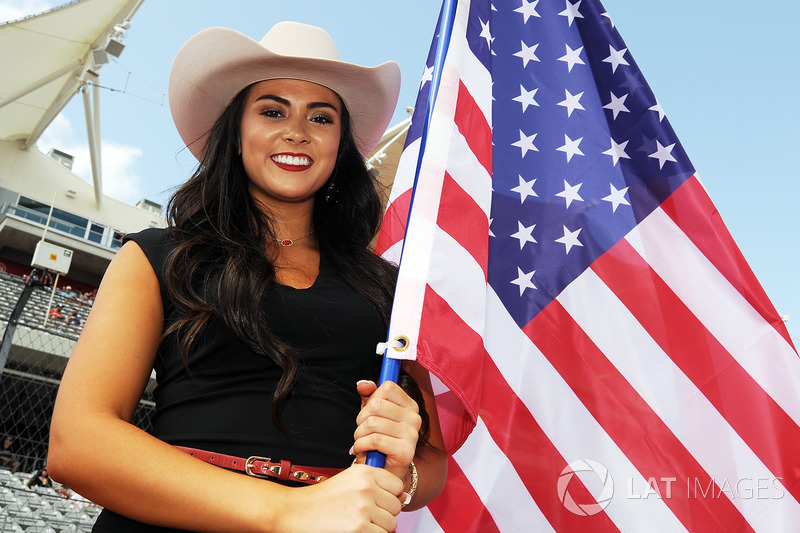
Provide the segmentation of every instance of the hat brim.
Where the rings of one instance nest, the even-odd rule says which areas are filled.
[[[186,146],[197,159],[202,161],[209,131],[223,111],[240,91],[251,84],[268,79],[288,78],[313,82],[329,88],[338,94],[347,108],[351,118],[351,128],[360,153],[366,158],[376,145],[388,126],[395,109],[400,89],[400,69],[396,62],[390,61],[374,67],[366,67],[335,60],[288,56],[272,52],[250,37],[231,29],[218,27],[204,30],[192,37],[179,51],[173,63],[169,80],[169,104],[175,125]]]

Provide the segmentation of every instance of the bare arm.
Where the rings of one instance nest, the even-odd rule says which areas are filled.
[[[356,531],[392,531],[398,510],[397,495],[403,490],[392,476],[377,474],[366,468],[353,468],[314,487],[295,489],[220,469],[197,460],[133,426],[130,421],[151,372],[163,325],[163,311],[157,279],[141,249],[134,242],[123,245],[106,273],[91,312],[62,379],[52,422],[48,465],[51,476],[95,502],[131,518],[153,524],[199,531],[321,531],[327,526]]]

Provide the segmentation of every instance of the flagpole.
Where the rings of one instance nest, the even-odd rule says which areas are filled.
[[[418,158],[417,160],[409,210],[409,219],[411,214],[426,145],[429,125],[435,104],[441,79],[441,73],[449,46],[458,0],[444,0],[439,30],[439,37],[434,61],[432,77],[427,104]],[[397,382],[402,360],[393,358],[388,355],[388,348],[391,341],[387,339],[381,370],[379,385],[388,381]],[[385,466],[385,455],[376,451],[368,452],[366,464],[380,468]],[[401,265],[405,244],[405,238],[400,256]]]

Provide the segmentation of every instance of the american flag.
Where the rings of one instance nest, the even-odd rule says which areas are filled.
[[[460,0],[457,7],[437,100],[430,121],[411,217],[407,219],[438,34],[434,40],[378,244],[378,252],[397,261],[406,239],[390,334],[409,337],[411,353],[437,377],[438,406],[450,456],[448,484],[441,497],[412,517],[404,517],[400,531],[517,532],[797,531],[800,514],[800,363],[787,330],[724,226],[664,114],[608,14],[598,0]]]

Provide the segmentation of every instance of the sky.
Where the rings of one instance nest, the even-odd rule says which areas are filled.
[[[776,0],[762,6],[741,0],[673,0],[666,2],[635,0],[606,0],[602,1],[660,103],[732,235],[789,328],[796,345],[800,344],[800,282],[796,270],[800,256],[800,208],[800,173],[795,159],[800,145],[800,108],[797,103],[800,67],[795,50],[796,21],[800,19],[800,4],[792,0]],[[392,59],[399,62],[404,77],[394,124],[408,116],[405,108],[413,106],[441,2],[437,0],[297,0],[280,2],[264,0],[146,0],[134,17],[124,40],[126,47],[119,59],[100,70],[104,193],[132,204],[143,197],[164,205],[172,189],[188,177],[196,164],[176,133],[165,101],[170,65],[181,44],[197,32],[212,25],[230,27],[259,40],[277,20],[294,20],[324,27],[332,36],[343,60],[370,66]],[[45,152],[54,147],[76,156],[74,171],[91,182],[82,101],[75,97],[37,144]],[[65,3],[46,0],[0,0],[0,22],[28,15]],[[522,0],[494,0],[518,5]]]

